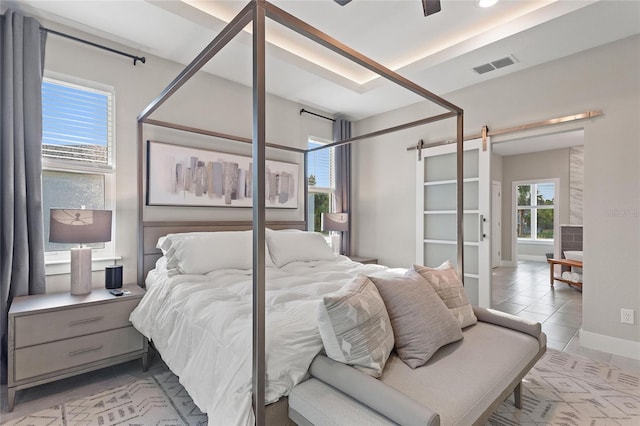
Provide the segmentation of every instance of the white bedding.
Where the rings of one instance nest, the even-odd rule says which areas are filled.
[[[180,377],[180,381],[200,409],[208,414],[210,424],[239,425],[254,425],[251,400],[252,376],[252,288],[251,270],[226,270],[213,271],[205,275],[178,275],[170,277],[159,271],[151,271],[147,280],[147,292],[130,318],[134,326],[155,344],[169,368]],[[266,299],[266,357],[267,377],[266,402],[271,403],[288,394],[291,388],[303,379],[312,360],[322,350],[322,341],[317,328],[318,304],[324,294],[336,291],[359,273],[380,276],[398,275],[405,271],[389,269],[376,265],[362,265],[341,256],[331,261],[293,262],[281,268],[267,268]]]

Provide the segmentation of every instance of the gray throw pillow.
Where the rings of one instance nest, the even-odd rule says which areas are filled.
[[[401,360],[414,369],[425,364],[440,347],[463,338],[459,323],[436,293],[432,286],[414,270],[409,270],[405,276],[385,279],[374,277],[370,277],[382,297],[388,312],[393,330],[396,350]]]
[[[394,345],[393,332],[388,314],[383,301],[374,284],[366,276],[360,275],[336,292],[324,296],[318,312],[318,327],[328,357],[336,361],[351,365],[363,372],[374,377],[379,377]]]
[[[431,268],[419,265],[413,265],[413,269],[429,282],[460,324],[461,327],[464,328],[477,323],[477,319],[466,294],[462,283],[457,272],[448,261],[437,268]]]

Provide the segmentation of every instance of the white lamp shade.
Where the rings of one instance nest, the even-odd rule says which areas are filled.
[[[80,244],[102,242],[106,242],[111,240],[111,234],[112,212],[108,210],[63,209],[56,209],[52,208],[50,214],[50,226],[49,241],[57,243],[76,243]]]
[[[349,228],[349,217],[348,213],[322,213],[322,230],[325,231],[348,232]]]

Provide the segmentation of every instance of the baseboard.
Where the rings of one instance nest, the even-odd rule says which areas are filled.
[[[521,260],[531,261],[542,262],[546,262],[546,256],[531,255],[527,255],[523,254],[522,255],[518,255],[518,259]]]
[[[580,344],[585,347],[626,357],[638,360],[640,360],[640,342],[622,339],[614,337],[591,332],[580,329]]]

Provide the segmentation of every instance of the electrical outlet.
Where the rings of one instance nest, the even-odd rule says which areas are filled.
[[[626,309],[622,308],[621,311],[621,323],[626,324],[634,324],[634,310],[630,309]]]

